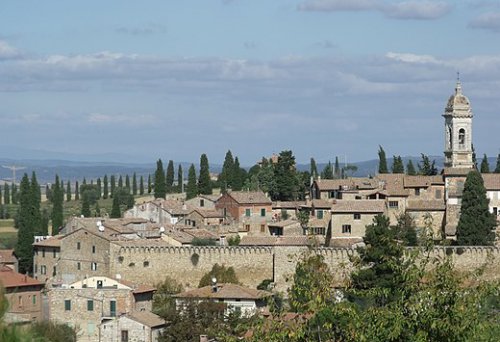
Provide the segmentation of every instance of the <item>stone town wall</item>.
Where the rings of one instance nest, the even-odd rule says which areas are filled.
[[[357,253],[354,249],[345,248],[276,247],[120,247],[115,245],[112,253],[111,272],[110,276],[120,274],[123,279],[140,283],[156,284],[160,282],[167,276],[177,279],[187,288],[193,288],[197,286],[202,276],[209,271],[215,263],[233,267],[241,283],[254,289],[263,279],[274,279],[277,291],[285,291],[293,283],[293,276],[297,262],[306,255],[315,254],[321,254],[333,273],[337,284],[341,285],[347,280],[353,266],[349,258]],[[461,271],[471,271],[484,267],[484,273],[481,277],[487,280],[500,280],[500,247],[435,247],[434,256],[442,258],[446,256],[451,257],[457,269]]]

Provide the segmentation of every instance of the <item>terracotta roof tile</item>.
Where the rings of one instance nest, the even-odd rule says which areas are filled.
[[[487,174],[482,174],[483,179],[486,190],[500,190],[500,173],[491,173]]]
[[[272,204],[272,202],[263,192],[259,191],[232,191],[227,194],[231,197],[238,203],[243,204]]]
[[[18,261],[15,255],[14,254],[14,250],[12,249],[4,249],[0,250],[0,264],[5,263],[15,263]]]
[[[409,196],[408,190],[404,188],[404,174],[378,174],[377,178],[380,182],[381,187],[387,192],[389,196],[404,197]]]
[[[151,312],[147,311],[133,311],[123,315],[144,325],[152,328],[162,326],[166,324],[166,321],[159,316]]]
[[[61,245],[61,239],[65,236],[63,235],[57,235],[44,240],[42,240],[38,242],[33,243],[33,246],[56,247],[60,247]]]
[[[11,288],[29,286],[38,286],[43,287],[45,284],[37,280],[26,275],[18,273],[7,267],[0,268],[0,283],[6,288]]]
[[[384,213],[386,206],[384,200],[338,200],[331,208],[332,213]]]
[[[446,208],[444,201],[438,200],[409,200],[407,204],[406,210],[409,211],[444,211]]]
[[[255,300],[264,298],[268,297],[272,295],[269,291],[257,290],[245,287],[240,285],[227,283],[223,283],[221,284],[217,284],[217,290],[215,293],[211,285],[189,291],[186,291],[175,295],[172,297],[179,298],[194,298],[207,299],[211,298],[216,299],[251,299]]]

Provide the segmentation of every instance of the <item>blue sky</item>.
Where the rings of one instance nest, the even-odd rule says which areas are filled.
[[[47,1],[2,1],[0,5],[0,145],[76,154],[91,153],[128,155],[131,161],[152,162],[158,158],[197,162],[201,153],[207,153],[211,162],[221,163],[228,148],[239,157],[243,165],[251,165],[263,156],[291,148],[300,163],[314,156],[319,163],[341,156],[352,162],[375,158],[380,143],[389,155],[442,155],[444,142],[442,112],[455,84],[456,72],[460,71],[464,92],[471,100],[474,113],[474,144],[479,155],[499,153],[500,65],[500,1],[280,0],[261,0]]]

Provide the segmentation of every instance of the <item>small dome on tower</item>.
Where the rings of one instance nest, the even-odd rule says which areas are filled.
[[[457,82],[455,89],[455,94],[451,95],[446,106],[444,115],[446,116],[449,115],[457,117],[472,117],[472,112],[469,99],[462,93],[462,89],[461,84],[459,79]]]

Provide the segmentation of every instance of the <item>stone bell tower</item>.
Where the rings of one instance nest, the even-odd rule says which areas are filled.
[[[475,167],[472,156],[473,155],[472,142],[472,120],[473,114],[471,108],[469,99],[463,94],[461,84],[458,78],[454,93],[449,99],[443,115],[445,119],[445,138],[446,136],[444,155],[445,153],[445,160],[444,164],[445,168],[469,168],[471,169]]]

